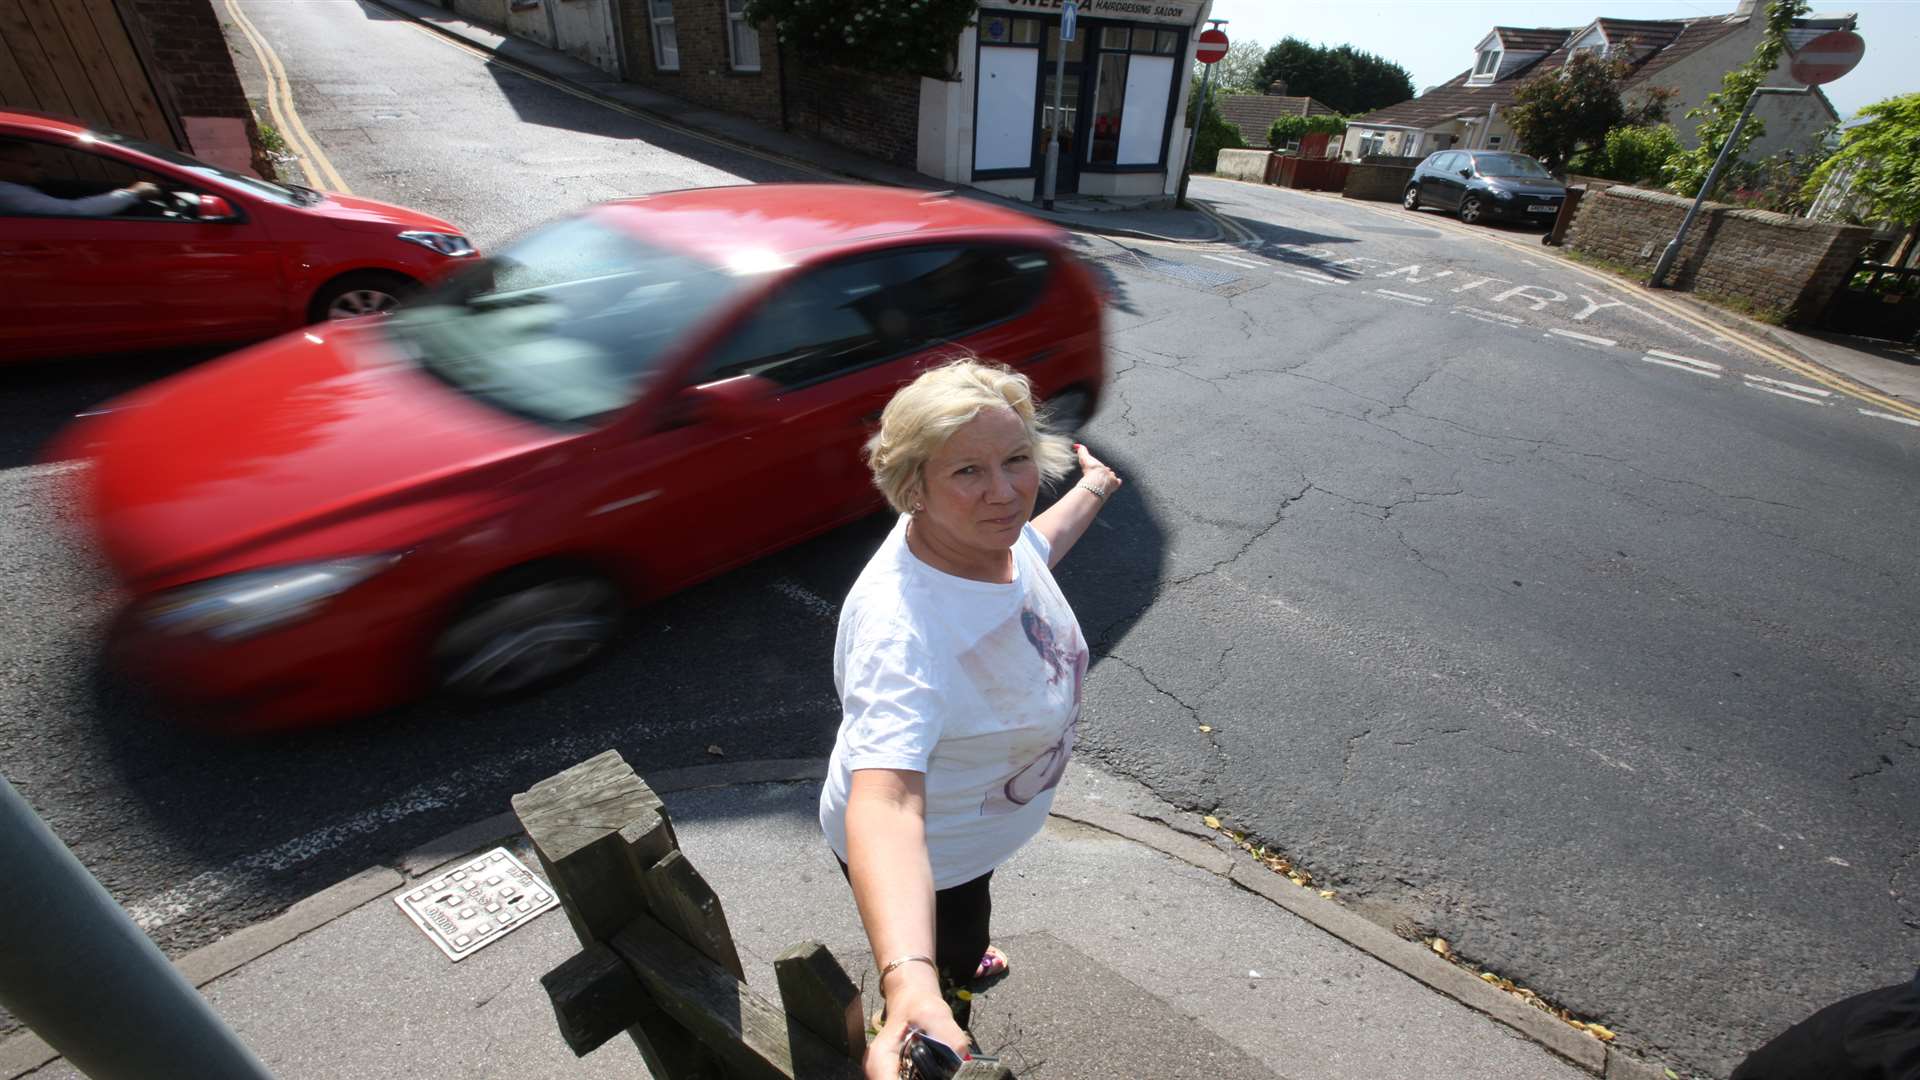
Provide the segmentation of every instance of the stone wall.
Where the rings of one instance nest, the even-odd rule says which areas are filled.
[[[1271,152],[1263,149],[1221,149],[1214,172],[1215,176],[1258,183],[1265,181]]]
[[[1871,229],[1815,222],[1710,202],[1704,205],[1677,257],[1668,281],[1673,288],[1737,299],[1789,322],[1817,321],[1872,237]],[[1651,271],[1692,202],[1675,195],[1620,186],[1586,193],[1566,238],[1569,249],[1625,266]]]
[[[1352,165],[1342,190],[1343,197],[1367,200],[1400,202],[1415,170],[1408,166],[1362,163]]]

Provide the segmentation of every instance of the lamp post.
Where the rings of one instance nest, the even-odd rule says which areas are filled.
[[[1759,98],[1765,94],[1786,95],[1803,95],[1811,93],[1812,86],[1792,87],[1772,87],[1762,86],[1756,88],[1749,97],[1719,152],[1710,171],[1672,239],[1666,246],[1657,262],[1649,282],[1650,287],[1661,287],[1676,260],[1685,237],[1717,183],[1743,128],[1748,121]]]

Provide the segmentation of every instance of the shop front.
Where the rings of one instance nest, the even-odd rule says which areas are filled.
[[[1185,113],[1195,33],[1211,0],[1082,0],[1072,41],[1060,41],[1060,0],[983,0],[977,22],[960,40],[957,82],[922,84],[920,171],[1024,200],[1040,199],[1048,138],[1060,146],[1057,192],[1061,194],[1152,196],[1174,192],[1185,153]]]

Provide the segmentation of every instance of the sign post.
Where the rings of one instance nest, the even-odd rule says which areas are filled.
[[[1205,66],[1198,100],[1194,102],[1194,121],[1190,130],[1183,169],[1177,191],[1176,207],[1185,203],[1197,139],[1207,106],[1212,66],[1226,55],[1229,47],[1229,38],[1219,27],[1227,24],[1229,20],[1207,19],[1211,27],[1198,36],[1194,59]]]
[[[1757,87],[1751,94],[1721,148],[1693,203],[1657,262],[1649,282],[1650,287],[1662,287],[1703,204],[1710,197],[1757,102],[1762,95],[1802,95],[1811,93],[1814,87],[1837,79],[1849,72],[1859,61],[1864,52],[1864,42],[1858,35],[1846,30],[1836,30],[1816,37],[1796,52],[1789,69],[1791,76],[1804,85],[1797,87]]]
[[[1043,209],[1053,211],[1057,186],[1060,131],[1064,118],[1063,107],[1064,63],[1068,44],[1074,40],[1077,28],[1077,0],[1063,0],[1054,82],[1053,122],[1048,131],[1045,161],[1045,176],[1043,194]]]

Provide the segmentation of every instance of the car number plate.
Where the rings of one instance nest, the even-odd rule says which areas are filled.
[[[1537,204],[1528,207],[1528,212],[1539,213],[1556,213],[1559,209],[1558,204]]]

